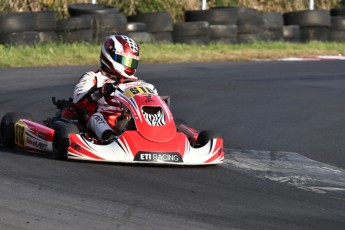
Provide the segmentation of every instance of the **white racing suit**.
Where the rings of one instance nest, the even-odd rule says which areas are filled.
[[[104,97],[100,95],[98,89],[102,87],[106,83],[114,83],[115,81],[103,74],[101,70],[86,72],[80,79],[75,88],[74,93],[73,102],[80,108],[86,109],[90,117],[87,123],[87,128],[91,129],[99,139],[104,139],[103,134],[107,131],[113,130],[116,124],[116,118],[120,115],[123,110],[121,103],[113,98],[111,100],[111,105],[108,104],[110,97]],[[113,95],[114,93],[110,94]]]

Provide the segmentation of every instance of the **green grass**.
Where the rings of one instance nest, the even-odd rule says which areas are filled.
[[[345,43],[330,43],[314,42],[299,44],[280,42],[257,42],[249,44],[243,44],[231,45],[218,43],[214,44],[204,45],[164,44],[141,44],[140,49],[141,63],[187,62],[230,61],[245,61],[257,59],[273,59],[285,57],[299,57],[317,55],[345,55]],[[100,45],[81,43],[70,44],[52,43],[47,44],[8,46],[0,45],[0,67],[48,66],[71,65],[97,65],[99,62]]]

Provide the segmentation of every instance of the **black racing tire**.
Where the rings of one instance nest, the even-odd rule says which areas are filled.
[[[14,124],[20,120],[20,119],[24,119],[33,120],[32,116],[30,113],[20,112],[9,112],[4,115],[1,120],[0,129],[0,133],[1,141],[4,146],[8,148],[12,148],[16,146],[15,141],[15,129]]]
[[[116,33],[120,31],[126,31],[128,22],[127,20],[127,16],[121,13],[114,13],[110,14],[100,14],[90,15],[91,18],[92,16],[92,28],[95,34],[96,33],[105,32],[110,31],[114,33]]]
[[[260,12],[255,9],[244,7],[238,7],[237,11],[238,17],[238,24],[244,23],[252,21],[262,20],[262,18]]]
[[[57,21],[57,25],[56,30],[57,32],[64,31],[76,30],[91,29],[92,23],[93,21],[91,17],[85,16],[80,16],[78,17],[72,17],[65,19],[61,19]]]
[[[58,40],[64,42],[68,43],[83,42],[92,43],[94,40],[93,31],[90,29],[84,29],[82,30],[74,30],[61,32],[57,32],[57,36]]]
[[[200,21],[198,22],[192,22],[178,23],[174,24],[173,36],[174,40],[179,38],[179,37],[198,36],[202,36],[209,35],[210,30],[209,29],[209,23],[205,21]]]
[[[334,42],[345,42],[345,30],[331,30],[329,34],[329,36],[328,40]]]
[[[126,32],[126,35],[132,39],[137,43],[139,44],[142,43],[149,43],[154,41],[154,39],[151,33],[145,32]]]
[[[210,25],[209,27],[210,33],[210,37],[212,40],[225,39],[236,39],[238,31],[237,25]]]
[[[262,20],[256,20],[258,21],[253,21],[243,22],[237,25],[238,33],[241,34],[249,34],[258,33],[264,30],[265,29],[264,24]]]
[[[333,16],[335,17],[331,17],[331,30],[345,30],[345,16]]]
[[[66,123],[59,121],[58,120],[55,124],[55,130],[53,138],[53,153],[57,159],[64,160],[68,159],[67,158],[67,148],[69,147],[70,143],[69,135],[72,134],[76,134],[80,133],[78,127],[74,124],[70,123]]]
[[[14,13],[11,13],[0,15],[0,35],[3,34],[8,34],[16,32],[31,31],[35,30],[34,29],[34,18],[32,13],[26,12],[18,12]]]
[[[265,28],[264,22],[262,16],[257,10],[249,8],[243,7],[239,7],[238,10],[238,24],[237,22],[238,29],[238,33],[241,34],[255,34],[260,32],[264,30]]]
[[[302,27],[311,27],[318,26],[327,27],[331,26],[331,19],[330,12],[326,10],[304,10],[302,11],[290,12],[283,14],[284,20],[285,25],[298,25]]]
[[[330,12],[331,16],[345,16],[345,8],[334,8],[330,10]]]
[[[269,30],[283,29],[282,28],[284,24],[284,21],[283,16],[281,13],[263,13],[262,16],[265,28]]]
[[[37,31],[26,31],[22,32],[15,32],[13,33],[0,35],[0,44],[5,44],[20,45],[35,44],[39,42],[39,38],[38,33]]]
[[[140,13],[136,15],[128,17],[128,22],[141,22],[146,24],[148,32],[169,32],[173,31],[173,20],[169,12],[152,12],[150,13]]]
[[[301,33],[300,26],[296,25],[288,25],[283,27],[283,36],[285,41],[292,42],[300,42],[301,40]]]
[[[132,22],[127,24],[127,29],[126,27],[127,32],[147,32],[147,27],[145,23],[139,22]]]
[[[225,7],[227,8],[215,8],[208,10],[194,10],[186,11],[185,14],[185,21],[187,22],[200,21],[205,21],[209,22],[210,25],[233,25],[237,24],[237,8]]]
[[[152,33],[153,39],[154,41],[159,43],[160,42],[170,43],[174,41],[173,40],[172,32],[154,32]]]
[[[196,142],[199,147],[203,147],[204,146],[212,139],[218,138],[222,138],[220,134],[218,132],[211,130],[204,130],[199,133],[199,134]]]
[[[301,41],[304,42],[308,42],[313,40],[318,41],[327,41],[329,36],[329,27],[323,26],[325,27],[318,26],[314,26],[316,27],[301,27]]]
[[[72,16],[86,15],[93,14],[103,14],[118,13],[119,11],[117,8],[110,6],[98,4],[78,3],[77,4],[73,4],[69,5],[68,10],[69,14]]]
[[[34,12],[33,14],[34,26],[34,30],[37,31],[53,31],[56,29],[56,25],[57,21],[55,17],[55,13],[52,11],[43,11],[41,12]]]

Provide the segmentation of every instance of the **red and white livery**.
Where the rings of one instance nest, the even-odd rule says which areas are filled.
[[[220,164],[224,161],[223,139],[216,133],[212,131],[206,131],[198,132],[181,121],[175,120],[169,108],[169,104],[165,97],[160,97],[152,84],[141,82],[132,82],[119,85],[114,95],[106,100],[111,106],[112,100],[116,103],[121,102],[124,108],[123,120],[118,122],[120,132],[117,137],[106,141],[97,140],[91,132],[83,129],[80,121],[68,120],[59,116],[47,120],[44,125],[31,121],[30,115],[25,113],[8,113],[1,119],[1,131],[2,143],[7,147],[16,147],[34,151],[53,152],[57,158],[65,159],[127,163],[169,164],[182,165],[199,165]]]

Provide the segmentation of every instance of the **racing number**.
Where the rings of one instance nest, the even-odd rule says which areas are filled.
[[[138,87],[130,88],[130,90],[134,96],[135,95],[140,93],[143,94],[154,94],[154,91],[151,89],[147,87],[139,86],[141,87]]]
[[[25,144],[24,140],[25,138],[25,127],[17,124],[15,126],[15,142],[17,145],[24,146]]]

